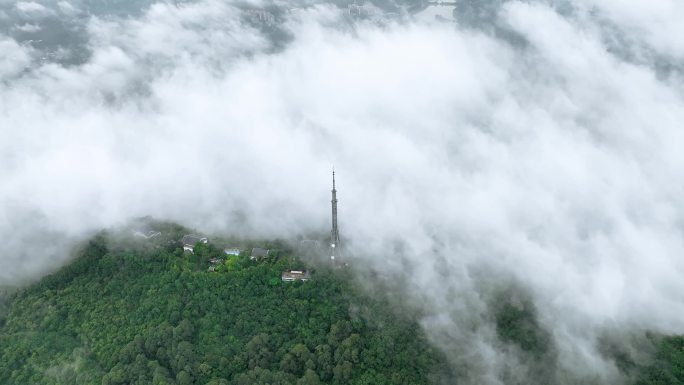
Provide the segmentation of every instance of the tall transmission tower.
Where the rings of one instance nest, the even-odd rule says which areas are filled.
[[[332,227],[331,232],[330,251],[331,261],[334,263],[339,263],[340,261],[336,261],[336,257],[339,259],[340,240],[338,227],[337,214],[337,202],[335,180],[335,172],[333,167],[332,177],[333,175],[332,201],[331,199],[332,207]]]

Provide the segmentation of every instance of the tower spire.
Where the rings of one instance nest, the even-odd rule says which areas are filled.
[[[332,204],[332,227],[331,232],[330,251],[331,261],[334,263],[340,261],[336,261],[336,257],[339,258],[338,252],[340,244],[339,233],[337,221],[337,203],[338,201],[336,197],[335,175],[334,166],[333,168],[332,175],[333,179],[332,198],[331,202]]]

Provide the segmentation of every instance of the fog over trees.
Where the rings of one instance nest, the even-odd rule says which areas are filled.
[[[0,236],[5,247],[0,257],[0,289],[36,281],[70,262],[72,247],[103,229],[125,225],[131,218],[149,215],[212,233],[267,239],[290,239],[329,230],[329,172],[333,163],[338,173],[340,229],[363,294],[412,309],[421,332],[450,368],[469,368],[465,382],[482,384],[529,383],[529,378],[552,378],[554,383],[616,383],[632,381],[643,367],[670,381],[668,364],[650,366],[655,356],[668,360],[681,353],[680,340],[661,336],[684,334],[684,225],[683,180],[684,62],[684,6],[675,0],[615,0],[457,1],[455,7],[437,9],[419,2],[218,1],[139,1],[37,0],[0,2]]]

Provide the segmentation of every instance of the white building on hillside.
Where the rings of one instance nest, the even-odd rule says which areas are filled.
[[[200,242],[204,244],[208,243],[208,238],[197,235],[192,234],[190,235],[185,235],[182,239],[181,241],[183,245],[183,250],[186,251],[194,252],[194,248],[197,243]]]

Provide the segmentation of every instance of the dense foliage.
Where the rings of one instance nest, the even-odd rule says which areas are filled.
[[[657,345],[657,351],[650,365],[640,369],[636,385],[680,385],[684,384],[684,337],[680,336],[669,336],[671,337],[658,338]]]
[[[104,234],[92,239],[73,263],[13,296],[0,330],[0,384],[179,384],[425,384],[444,367],[443,359],[429,347],[416,323],[391,312],[389,308],[356,292],[342,270],[317,271],[310,282],[283,283],[279,277],[282,269],[300,267],[301,263],[280,250],[265,261],[252,261],[245,255],[229,257],[212,245],[195,245],[195,254],[185,253],[176,241],[178,234],[152,240],[127,240],[124,246],[114,246]],[[207,271],[210,258],[221,258],[215,273]]]
[[[164,236],[148,239],[100,234],[88,242],[69,266],[16,293],[4,287],[0,292],[0,384],[104,384],[196,384],[207,385],[296,384],[412,384],[451,383],[457,377],[440,353],[430,348],[410,311],[399,311],[382,300],[369,298],[358,291],[344,269],[317,269],[309,282],[284,283],[280,279],[281,270],[307,268],[280,242],[241,243],[245,250],[257,245],[272,249],[266,260],[253,261],[246,251],[237,256],[227,255],[217,245],[235,245],[234,241],[215,239],[210,244],[195,244],[195,253],[184,252],[178,241],[187,230],[174,225],[165,225]],[[499,342],[514,350],[527,367],[528,384],[545,384],[558,382],[555,367],[559,358],[550,334],[540,326],[534,305],[516,290],[508,290],[492,300],[492,314]],[[638,359],[619,340],[604,341],[605,358],[612,359],[625,375],[625,382],[640,385],[684,385],[684,337],[649,336],[640,338],[645,359]],[[504,370],[504,383],[516,383]]]
[[[598,340],[598,347],[605,359],[614,363],[623,378],[617,383],[640,385],[684,385],[684,336],[666,336],[649,333],[621,333],[617,331],[616,335]],[[556,368],[559,358],[557,350],[552,341],[549,331],[543,329],[537,319],[536,308],[527,298],[519,299],[521,293],[514,290],[496,297],[493,305],[497,335],[500,341],[510,346],[516,346],[518,359],[525,360],[528,379],[524,382],[528,385],[564,382],[558,379]],[[600,384],[602,380],[594,379],[584,384]],[[504,378],[504,383],[515,383]]]

